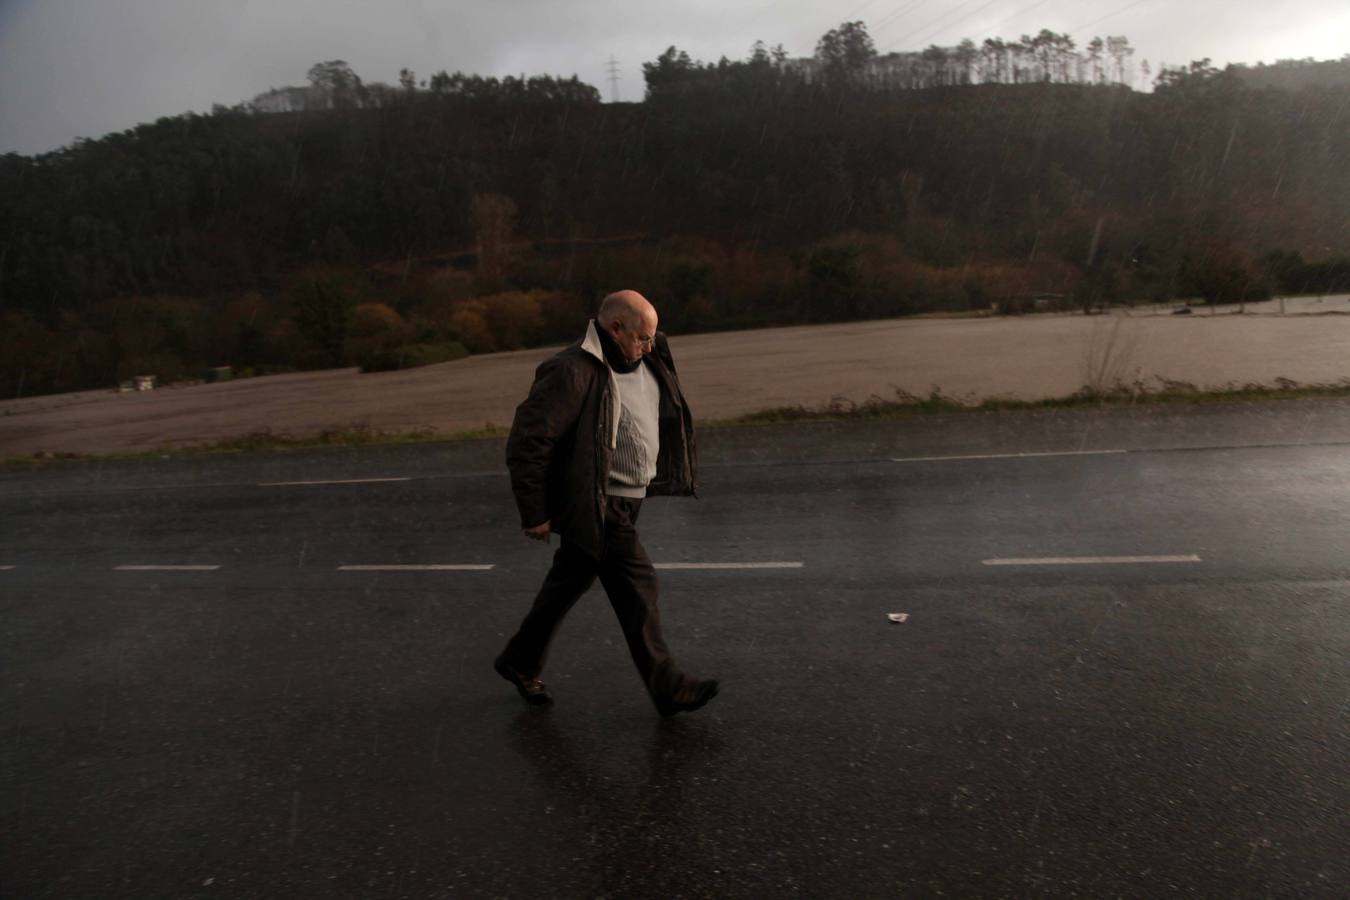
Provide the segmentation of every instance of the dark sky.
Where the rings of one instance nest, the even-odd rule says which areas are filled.
[[[1136,49],[1135,65],[1146,59],[1153,70],[1208,56],[1217,64],[1296,58],[1336,59],[1350,51],[1350,0],[958,0],[859,0],[830,4],[810,0],[479,0],[0,0],[0,152],[36,153],[189,110],[208,111],[213,102],[232,105],[274,87],[304,83],[307,69],[315,61],[344,58],[365,81],[396,83],[400,67],[412,68],[420,80],[442,69],[489,75],[524,74],[577,75],[611,98],[606,63],[612,56],[618,63],[620,100],[642,99],[641,65],[673,44],[702,60],[746,57],[754,40],[783,45],[793,56],[810,55],[819,36],[844,20],[863,19],[882,53],[994,37],[1013,38],[1045,28],[1070,33],[1081,46],[1095,35],[1125,35]]]

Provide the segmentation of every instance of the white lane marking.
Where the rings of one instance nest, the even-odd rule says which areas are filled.
[[[1040,452],[1000,454],[941,456],[901,458],[891,458],[890,461],[896,463],[977,460],[1012,459],[1078,456],[1113,455],[1126,454],[1131,451],[1123,449],[1109,449],[1107,450]]]
[[[220,569],[221,565],[121,565],[115,567],[114,571],[214,571]]]
[[[756,562],[734,563],[706,563],[691,562],[687,563],[655,563],[653,568],[669,570],[752,570],[775,569],[799,569],[804,567],[803,562]]]
[[[424,565],[343,565],[338,567],[338,571],[471,571],[476,572],[493,570],[495,565],[461,564],[426,564]]]
[[[0,566],[0,571],[8,571],[12,570],[16,568],[16,566],[10,565],[6,565],[4,566]]]
[[[1193,563],[1202,561],[1199,556],[1192,554],[1186,555],[1094,557],[1071,557],[986,559],[981,562],[987,566],[1078,565],[1107,564]]]
[[[387,477],[381,478],[334,480],[298,481],[259,483],[259,487],[278,486],[304,486],[327,485],[356,484],[403,482],[412,481],[411,477]]]

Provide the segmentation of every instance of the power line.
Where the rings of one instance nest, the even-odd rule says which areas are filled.
[[[875,0],[866,0],[862,4],[857,7],[847,14],[843,21],[847,22],[855,20],[857,15],[877,1]]]
[[[1046,4],[1050,0],[1038,0],[1038,2],[1034,3],[1029,6],[1019,10],[1001,22],[995,27],[1001,28],[1035,9]]]
[[[935,18],[930,20],[924,25],[912,30],[898,40],[906,40],[912,36],[926,31],[935,25],[944,21],[954,14],[970,4],[974,0],[965,0],[955,7],[942,12]],[[968,15],[957,20],[956,24],[965,20]]]
[[[1136,1],[1085,24],[1071,29],[1070,33],[1077,33],[1123,13],[1147,1],[1145,0],[1134,0]]]
[[[1049,0],[1037,0],[1037,2],[1018,10],[994,26],[995,30],[999,29],[1051,1]],[[945,24],[934,34],[938,34],[963,23],[977,16],[998,0],[992,0],[956,20]],[[908,39],[914,35],[928,30],[939,23],[944,17],[940,16],[938,19],[931,21],[926,25],[899,38],[888,43],[892,50],[896,50],[900,41]]]
[[[618,59],[614,58],[614,54],[609,54],[609,62],[605,63],[605,69],[609,74],[609,99],[610,103],[618,103]]]
[[[972,0],[968,0],[964,3],[925,25],[906,34],[894,41],[894,46],[919,34],[927,32],[933,35],[939,34],[948,29],[962,23],[975,16],[1000,0],[991,0],[953,22],[943,23],[943,20],[959,10],[963,6],[967,5]],[[934,25],[939,26],[936,31],[932,31]]]
[[[914,2],[904,4],[894,9],[888,14],[878,21],[873,27],[879,30],[892,22],[897,18],[903,14],[914,10],[928,1],[926,0],[917,0]]]

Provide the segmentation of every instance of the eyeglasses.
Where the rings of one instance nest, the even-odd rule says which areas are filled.
[[[621,326],[632,335],[639,345],[651,347],[654,347],[654,335],[645,337],[633,330],[629,329],[625,326]]]

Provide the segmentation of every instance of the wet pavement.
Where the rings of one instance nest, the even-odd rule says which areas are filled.
[[[180,897],[1343,896],[1347,875],[1350,726],[1350,418],[1342,401],[1247,408],[1035,414],[705,431],[702,499],[649,501],[640,528],[661,571],[667,639],[690,670],[723,680],[723,693],[703,712],[661,721],[645,697],[599,589],[582,599],[558,636],[546,675],[558,703],[529,709],[489,666],[547,568],[548,549],[519,538],[497,442],[76,465],[0,472],[0,758],[3,897]],[[478,566],[428,571],[340,569],[385,565]]]

